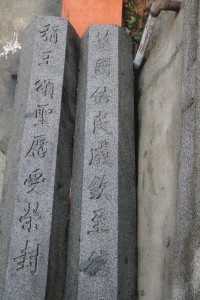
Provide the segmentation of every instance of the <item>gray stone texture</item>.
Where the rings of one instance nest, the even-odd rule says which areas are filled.
[[[139,262],[138,281],[139,299],[146,300],[193,300],[200,299],[200,246],[199,231],[200,227],[199,190],[199,131],[200,57],[200,25],[199,21],[200,9],[200,4],[198,0],[182,1],[182,8],[179,14],[168,12],[162,12],[159,18],[146,55],[146,61],[140,75],[139,88],[139,112],[140,130],[139,134],[138,201],[138,240]]]
[[[6,157],[0,150],[0,199],[1,197],[1,196],[3,185],[4,172],[6,163]]]
[[[0,151],[6,154],[9,135],[11,129],[10,122],[12,125],[12,115],[14,104],[14,96],[16,81],[11,76],[13,55],[16,50],[20,50],[22,39],[22,35],[24,30],[31,21],[38,15],[47,15],[60,16],[61,12],[62,0],[22,0],[18,1],[8,0],[0,0],[0,34],[1,38],[0,43],[0,94]]]
[[[134,110],[133,87],[132,50],[131,40],[122,29],[114,25],[91,25],[83,37],[81,43],[79,83],[76,119],[75,139],[72,182],[72,205],[70,217],[68,259],[66,285],[66,300],[87,300],[136,299],[136,209],[134,139]]]
[[[176,235],[174,260],[173,295],[172,299],[177,300],[181,300],[190,299],[195,300],[200,299],[200,200],[200,163],[199,159],[200,149],[200,119],[199,115],[200,105],[199,101],[200,89],[200,6],[199,0],[193,0],[189,1],[185,1],[184,12],[184,57],[182,83],[182,96],[181,100],[182,112],[182,133],[181,142],[180,165],[178,184],[177,211],[176,216]]]
[[[66,262],[68,206],[68,198],[71,175],[76,91],[77,87],[78,39],[74,30],[65,19],[53,17],[37,17],[26,29],[24,35],[13,118],[12,133],[9,143],[2,202],[0,213],[1,228],[0,259],[0,298],[20,300],[37,299],[63,299],[66,267]]]
[[[138,137],[139,141],[138,158],[138,298],[142,300],[172,300],[172,284],[174,245],[176,226],[175,220],[176,216],[176,207],[179,164],[181,131],[182,122],[181,101],[182,72],[183,58],[183,49],[184,45],[183,40],[184,5],[178,15],[173,12],[162,12],[159,17],[151,40],[148,49],[145,63],[140,73],[138,85],[138,98],[136,97],[138,104],[139,128]]]

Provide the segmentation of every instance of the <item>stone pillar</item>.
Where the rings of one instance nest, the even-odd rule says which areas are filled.
[[[177,211],[176,216],[176,233],[173,278],[173,300],[181,300],[190,299],[195,300],[200,299],[200,158],[200,119],[199,115],[200,109],[200,101],[199,97],[200,93],[200,21],[199,17],[200,13],[200,4],[198,0],[193,0],[189,1],[184,1],[184,57],[182,83],[182,97],[181,101],[182,111],[182,130],[181,145],[180,164],[178,183]]]
[[[72,204],[70,220],[68,261],[66,287],[66,300],[87,300],[136,299],[136,204],[135,181],[134,132],[134,108],[133,87],[132,46],[130,37],[120,28],[114,25],[92,25],[83,37],[81,43],[80,66],[76,121],[74,159],[72,182]]]
[[[173,262],[175,231],[176,227],[175,223],[180,145],[181,125],[181,96],[182,74],[183,50],[183,31],[184,11],[182,8],[179,13],[162,11],[161,13],[152,36],[147,53],[146,61],[140,73],[138,80],[138,113],[139,117],[138,150],[138,251],[138,300],[172,300],[172,284]]]
[[[5,273],[7,252],[7,267],[4,288],[3,299],[15,300],[44,299],[63,299],[66,267],[66,238],[68,214],[68,196],[71,177],[72,151],[74,128],[74,117],[77,82],[78,48],[78,39],[75,32],[69,23],[64,19],[53,17],[37,17],[25,31],[22,51],[13,119],[13,129],[8,152],[8,162],[5,176],[3,202],[1,209],[1,241],[0,245],[1,261],[1,274]],[[10,244],[8,253],[9,238]]]

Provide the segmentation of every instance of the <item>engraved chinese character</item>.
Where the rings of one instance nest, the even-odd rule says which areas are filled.
[[[41,37],[43,40],[43,41],[47,42],[51,42],[56,44],[58,39],[58,34],[59,26],[55,25],[51,26],[52,25],[48,24],[44,26],[43,25],[43,30],[40,31]]]
[[[92,199],[97,200],[101,198],[105,198],[109,200],[111,199],[111,196],[105,193],[104,190],[106,187],[108,182],[106,181],[105,180],[105,176],[100,177],[96,176],[92,182],[89,186],[88,189],[90,192],[90,199]]]
[[[53,51],[44,51],[42,54],[41,62],[37,64],[40,65],[46,65],[53,64],[54,62],[54,56],[52,55]]]
[[[35,113],[35,118],[37,119],[37,123],[33,124],[36,126],[41,125],[46,125],[50,124],[48,122],[49,115],[52,114],[53,110],[54,109],[47,108],[48,106],[48,104],[44,105],[38,105],[38,108],[36,108]]]
[[[47,150],[46,146],[47,144],[47,143],[46,139],[44,135],[39,135],[41,136],[34,136],[34,139],[30,148],[26,155],[26,157],[28,156],[36,158],[44,158],[46,154]]]
[[[92,94],[90,98],[93,99],[94,99],[95,104],[103,104],[107,103],[111,100],[110,91],[109,93],[109,88],[105,86],[106,87],[100,88],[100,87]]]
[[[33,252],[29,252],[29,262],[30,268],[30,272],[33,276],[37,271],[38,263],[39,250],[39,246],[41,245],[37,244],[37,247],[35,253],[32,251]]]
[[[93,165],[99,167],[97,166],[106,165],[111,166],[110,157],[108,149],[108,143],[107,141],[103,141],[100,143],[100,147],[96,148],[92,148],[91,151],[91,159],[89,163],[89,165]]]
[[[102,50],[106,50],[109,45],[109,34],[110,36],[108,29],[105,35],[101,34],[103,33],[98,32],[97,37],[97,49]]]
[[[19,270],[24,268],[25,260],[27,255],[27,251],[28,241],[27,239],[25,246],[25,248],[21,250],[21,255],[12,259],[15,261],[17,261],[17,265],[16,270],[19,271]]]
[[[27,239],[26,241],[25,248],[21,250],[21,255],[18,256],[12,259],[17,263],[16,269],[17,271],[21,270],[25,268],[28,268],[31,274],[34,275],[37,271],[38,265],[39,249],[40,245],[38,243],[35,250],[36,251],[28,249],[28,245],[29,241]]]
[[[111,135],[112,133],[112,132],[109,128],[109,120],[107,118],[107,114],[105,113],[99,112],[99,113],[96,117],[95,115],[94,122],[94,128],[93,132],[94,134],[98,131],[102,131],[106,134]]]
[[[80,271],[83,272],[89,276],[94,276],[98,275],[99,272],[103,272],[103,273],[107,272],[108,266],[107,261],[107,252],[102,250],[101,250],[97,252],[95,251],[93,251],[89,258],[81,263],[80,266]],[[107,275],[106,273],[105,275]]]
[[[21,250],[21,255],[12,259],[15,261],[17,261],[17,265],[16,269],[17,271],[24,268],[25,260],[27,253],[28,240],[27,239],[25,246],[25,248]]]
[[[44,183],[44,182],[46,179],[43,174],[41,170],[38,168],[37,170],[36,168],[33,172],[29,174],[28,178],[24,181],[24,186],[25,184],[28,188],[28,189],[27,193],[36,192],[38,194],[40,194],[40,188]]]
[[[48,96],[50,96],[51,99],[53,99],[54,87],[54,83],[49,80],[37,80],[35,83],[36,91],[40,94],[45,97]]]
[[[106,76],[110,75],[110,59],[108,58],[104,58],[102,59],[98,59],[96,63],[95,69],[95,73],[98,75],[106,75]]]
[[[38,220],[42,218],[41,217],[38,212],[39,203],[37,202],[35,206],[31,203],[28,203],[28,205],[27,209],[24,209],[25,213],[25,214],[21,216],[19,220],[22,224],[22,229],[27,230],[29,232],[34,229],[37,230],[38,228]]]
[[[88,234],[95,233],[107,233],[108,231],[108,229],[105,223],[106,223],[105,213],[105,209],[103,208],[96,210],[93,211],[94,215],[94,216],[91,221],[92,221],[93,225],[92,226],[93,229],[92,230],[87,232]]]

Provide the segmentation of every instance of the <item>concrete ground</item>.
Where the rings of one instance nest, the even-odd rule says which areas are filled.
[[[11,66],[15,50],[16,51],[20,51],[21,45],[21,41],[24,28],[38,15],[51,15],[60,16],[61,12],[62,0],[20,0],[16,1],[10,0],[1,0],[0,3],[0,195],[5,165],[7,145],[10,127],[9,125],[9,121],[12,116],[12,110],[14,102],[14,95],[16,80],[11,78]]]

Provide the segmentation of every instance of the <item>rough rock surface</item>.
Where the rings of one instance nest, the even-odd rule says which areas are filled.
[[[0,247],[1,259],[0,263],[1,285],[0,291],[2,292],[3,279],[5,278],[3,299],[62,299],[65,285],[68,208],[68,197],[71,179],[73,137],[74,133],[75,109],[78,70],[79,40],[73,28],[65,19],[45,16],[36,18],[26,29],[24,35],[18,80],[15,99],[15,108],[13,116],[12,133],[9,143],[0,215],[1,225],[1,242]]]
[[[182,96],[181,100],[182,114],[182,133],[181,140],[180,167],[178,181],[178,190],[176,220],[176,235],[173,276],[173,300],[182,300],[189,299],[196,300],[200,299],[200,162],[199,158],[200,152],[200,113],[200,57],[200,4],[198,0],[193,0],[189,1],[185,1],[184,18],[184,54],[182,84]]]
[[[72,207],[70,219],[68,263],[66,286],[66,300],[106,299],[113,300],[136,299],[136,269],[137,265],[136,248],[136,205],[135,180],[134,130],[133,66],[132,61],[132,49],[130,37],[120,28],[114,25],[95,25],[89,27],[81,41],[80,67],[75,137],[74,160],[72,182]]]
[[[138,170],[138,269],[138,297],[142,300],[171,300],[174,245],[177,190],[180,149],[181,123],[181,95],[182,75],[183,53],[183,35],[184,7],[178,15],[172,12],[162,12],[160,16],[152,39],[154,43],[150,42],[148,56],[140,75],[139,88],[139,147],[138,151],[139,155]]]
[[[1,202],[1,196],[3,185],[4,172],[6,163],[6,157],[1,151],[0,154],[0,204]]]
[[[21,49],[22,34],[26,26],[38,15],[48,15],[61,16],[61,0],[24,0],[17,1],[9,0],[0,0],[0,26],[1,30],[0,53],[0,96],[0,151],[2,151],[6,154],[10,128],[10,121],[12,124],[12,114],[14,102],[14,95],[16,83],[16,80],[11,78],[11,69],[14,52]]]

